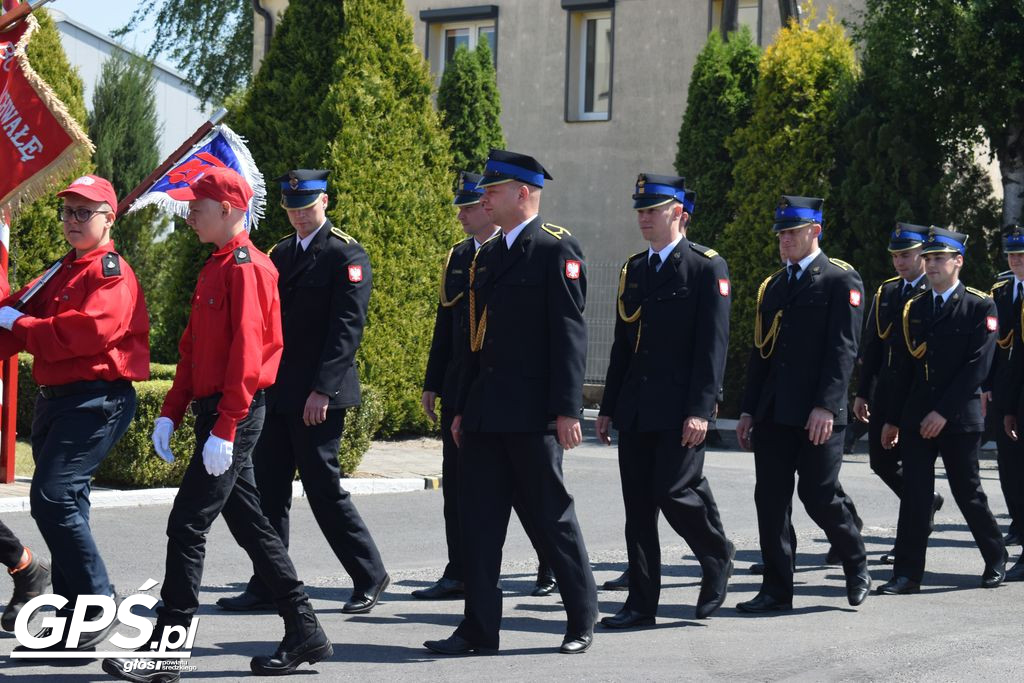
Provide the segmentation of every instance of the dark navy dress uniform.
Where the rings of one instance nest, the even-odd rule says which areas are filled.
[[[253,457],[262,510],[287,547],[293,476],[297,469],[314,517],[331,548],[353,582],[353,597],[376,594],[389,579],[377,547],[348,492],[341,487],[338,454],[347,409],[361,403],[360,383],[355,361],[362,335],[373,284],[370,260],[361,244],[326,220],[304,250],[296,233],[281,240],[269,251],[270,258],[278,272],[284,345],[279,372],[267,395],[267,416]],[[287,208],[303,208],[318,200],[326,189],[327,172],[301,169],[278,178],[282,188],[282,204]],[[328,396],[327,420],[308,427],[303,420],[304,405],[312,390]],[[258,596],[268,596],[268,592],[254,573],[247,590]]]
[[[463,443],[459,489],[461,530],[464,547],[466,600],[465,617],[454,634],[481,648],[498,648],[502,598],[498,583],[502,548],[513,501],[518,499],[530,522],[537,529],[540,548],[553,569],[567,614],[567,639],[591,636],[598,613],[595,584],[571,495],[567,492],[562,471],[562,449],[556,437],[555,417],[580,415],[586,351],[586,328],[583,315],[586,291],[586,275],[581,247],[566,229],[546,223],[538,215],[525,225],[509,249],[503,235],[489,241],[477,253],[470,276],[470,340],[473,353],[459,386],[458,412],[462,417]],[[534,159],[493,150],[481,184],[502,182],[514,178],[540,187],[547,175]],[[526,158],[538,172],[516,165]]]
[[[458,489],[459,473],[459,450],[451,433],[451,426],[454,416],[459,379],[470,354],[468,305],[469,273],[477,249],[475,238],[470,237],[459,242],[450,249],[442,271],[434,330],[425,375],[424,390],[436,393],[441,399],[440,429],[442,441],[443,512],[448,553],[448,562],[443,573],[443,578],[463,583],[463,548],[460,541]],[[456,207],[477,204],[484,191],[476,186],[482,177],[478,174],[462,172],[454,203]],[[515,503],[517,513],[539,557],[540,553],[534,532],[530,528],[526,516],[522,514]],[[549,568],[542,560],[538,575],[538,584],[543,580],[554,580]],[[422,597],[414,592],[414,597]]]
[[[1020,389],[1024,376],[1024,344],[1021,340],[1022,328],[1022,303],[1024,299],[1024,283],[1017,280],[1011,270],[1000,274],[990,292],[996,305],[1000,328],[991,372],[983,389],[992,391],[990,410],[998,448],[998,464],[1001,487],[1010,517],[1009,536],[1024,537],[1024,442],[1012,440],[1004,431],[1003,416],[1023,414],[1020,408]],[[1004,237],[1004,250],[1007,254],[1024,252],[1024,229],[1014,225]]]
[[[890,278],[880,285],[867,312],[860,348],[860,367],[856,395],[867,401],[871,412],[869,423],[869,460],[872,471],[899,497],[903,490],[903,478],[899,444],[888,450],[882,447],[881,434],[893,390],[893,378],[894,356],[898,356],[904,343],[902,333],[902,313],[905,303],[913,296],[929,290],[928,279],[922,274],[915,283],[908,283],[901,277]],[[898,222],[890,237],[889,252],[893,253],[921,247],[927,235],[928,227]]]
[[[841,558],[848,581],[867,572],[865,548],[850,507],[845,504],[837,481],[842,461],[843,428],[847,423],[847,389],[855,361],[861,328],[863,288],[860,276],[850,265],[819,252],[799,278],[790,278],[784,268],[765,279],[758,291],[753,348],[749,359],[742,411],[752,416],[756,479],[755,494],[761,550],[765,567],[760,594],[788,606],[793,596],[793,556],[789,513],[794,487],[794,473],[799,475],[796,491],[813,521],[825,531],[835,553]],[[776,213],[776,231],[797,227],[803,222],[821,223],[821,199],[786,196]],[[813,408],[825,408],[834,415],[833,433],[826,443],[817,446],[810,442],[805,426]]]
[[[905,485],[900,510],[893,575],[919,584],[924,572],[934,486],[935,458],[942,457],[949,486],[988,567],[1005,572],[1005,547],[980,482],[978,455],[984,425],[979,390],[988,372],[996,344],[998,321],[994,302],[985,293],[957,284],[937,312],[935,292],[919,294],[905,305],[902,320],[905,342],[896,366],[892,399],[885,422],[899,426]],[[933,227],[924,248],[924,254],[945,251],[963,252],[964,235]],[[920,422],[934,410],[948,421],[936,438],[926,439],[920,435]]]
[[[704,602],[721,604],[734,550],[726,537],[711,488],[703,473],[705,443],[692,447],[681,446],[682,425],[689,416],[712,421],[723,377],[729,336],[730,281],[726,261],[713,250],[681,238],[660,266],[651,267],[648,250],[632,256],[624,265],[620,276],[615,332],[600,413],[611,418],[618,432],[619,466],[626,520],[626,541],[629,564],[629,595],[623,609],[651,617],[657,612],[661,583],[661,560],[657,523],[659,512],[692,549],[704,571]],[[682,178],[642,174],[637,182],[636,209],[644,209],[677,200],[692,215],[693,199],[684,192]],[[650,258],[661,259],[656,251]]]

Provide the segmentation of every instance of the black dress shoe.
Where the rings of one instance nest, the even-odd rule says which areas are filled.
[[[734,568],[733,559],[735,555],[735,546],[728,541],[727,551],[728,555],[724,566],[719,566],[719,561],[709,563],[709,567],[704,568],[701,584],[701,588],[695,610],[696,619],[706,619],[718,609],[723,604],[727,594],[728,582]]]
[[[240,612],[273,610],[275,607],[271,599],[258,595],[247,590],[236,596],[228,596],[220,598],[216,601],[216,605],[224,610]]]
[[[765,570],[765,564],[760,562],[751,564],[748,570],[750,574],[759,575],[763,575]]]
[[[1013,567],[1007,571],[1004,581],[1009,582],[1024,581],[1024,554],[1016,561]]]
[[[848,602],[851,606],[858,606],[863,603],[870,591],[872,583],[872,579],[865,562],[859,569],[846,577],[846,582]]]
[[[564,654],[579,654],[588,650],[592,644],[593,640],[593,633],[585,633],[577,636],[566,636],[558,652]]]
[[[895,595],[900,595],[911,594],[920,592],[920,582],[904,577],[895,576],[891,579],[876,589],[876,594]]]
[[[654,625],[655,621],[655,616],[634,611],[631,609],[624,607],[613,616],[608,616],[601,619],[600,622],[603,627],[611,629],[624,629]]]
[[[531,596],[536,597],[543,597],[552,594],[557,588],[557,584],[553,577],[539,577],[531,593]]]
[[[443,577],[434,584],[429,587],[412,591],[411,595],[415,598],[426,600],[436,600],[460,597],[464,595],[464,586],[463,582]]]
[[[763,613],[777,611],[787,611],[792,609],[792,603],[781,601],[765,593],[758,593],[753,599],[743,602],[737,603],[737,609],[747,613]]]
[[[442,640],[429,640],[424,642],[424,647],[435,653],[445,655],[454,655],[483,654],[495,652],[497,648],[483,648],[467,640],[456,634]]]
[[[1022,545],[1022,535],[1015,531],[1011,531],[1006,534],[1004,541],[1005,546],[1018,546]]]
[[[257,675],[286,675],[292,673],[303,663],[315,664],[333,655],[333,646],[323,630],[311,606],[307,604],[289,607],[283,616],[285,623],[285,635],[275,652],[269,656],[257,656],[252,658],[250,664],[251,671]]]
[[[894,547],[893,549],[883,554],[880,558],[880,563],[891,565],[895,563],[896,552]]]
[[[619,577],[604,582],[601,587],[602,590],[611,591],[627,591],[629,588],[629,570],[627,568]]]
[[[381,595],[390,583],[390,577],[386,574],[381,583],[367,591],[353,593],[352,597],[343,606],[341,612],[347,614],[360,614],[369,612],[377,603]]]
[[[995,588],[1002,584],[1007,575],[1006,564],[1008,560],[1008,555],[1004,549],[1003,558],[994,564],[986,566],[981,578],[981,587],[986,588]]]
[[[934,531],[935,523],[935,514],[943,507],[944,499],[938,492],[934,492],[933,497],[929,527],[929,531]]]

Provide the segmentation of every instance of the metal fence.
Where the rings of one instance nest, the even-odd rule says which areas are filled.
[[[588,331],[588,344],[585,383],[603,384],[607,368],[614,336],[618,280],[622,262],[587,262],[587,297],[585,315]]]

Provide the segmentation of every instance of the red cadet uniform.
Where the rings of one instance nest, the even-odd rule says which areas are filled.
[[[212,254],[200,272],[193,298],[189,321],[179,344],[179,359],[173,384],[165,399],[161,414],[179,424],[191,399],[221,394],[217,410],[219,416],[212,430],[213,435],[233,442],[237,423],[247,415],[255,393],[273,384],[279,366],[283,344],[276,270],[268,257],[253,246],[246,232],[241,232]]]
[[[23,350],[30,352],[37,360],[33,367],[33,376],[38,385],[60,385],[81,381],[146,380],[149,376],[148,316],[143,293],[132,269],[115,251],[112,240],[79,258],[72,252],[65,256],[58,272],[24,307],[25,315],[15,321],[10,332],[0,330],[0,357],[7,357]],[[2,302],[0,306],[12,306],[21,294],[33,285],[34,281]]]

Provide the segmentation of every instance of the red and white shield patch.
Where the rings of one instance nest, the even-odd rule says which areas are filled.
[[[849,301],[851,306],[855,307],[859,307],[862,299],[862,295],[860,291],[852,288],[849,292]]]
[[[986,327],[989,332],[996,332],[998,329],[998,320],[996,316],[986,316]]]
[[[724,297],[728,297],[730,292],[730,281],[727,279],[718,279],[718,290],[720,295]]]
[[[357,283],[362,281],[363,277],[362,269],[361,265],[349,265],[347,268],[348,280],[353,283]]]
[[[580,278],[582,265],[580,261],[576,260],[567,260],[565,263],[565,275],[567,279],[576,280]]]

